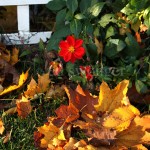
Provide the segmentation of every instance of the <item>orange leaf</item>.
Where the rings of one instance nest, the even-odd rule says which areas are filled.
[[[32,109],[31,105],[29,100],[24,97],[22,97],[22,99],[16,102],[17,106],[17,110],[18,114],[21,118],[25,118],[31,113]]]
[[[0,93],[0,96],[10,92],[19,88],[24,84],[27,79],[28,75],[28,70],[25,74],[23,73],[20,75],[19,84],[17,85],[10,86],[4,90],[4,91]]]
[[[4,130],[5,130],[4,125],[0,117],[0,134],[3,134]]]
[[[63,105],[62,105],[58,108],[55,110],[55,112],[59,118],[61,118],[65,119],[65,121],[69,123],[70,122],[75,120],[79,118],[79,111],[74,105],[70,103],[69,106]]]
[[[142,42],[140,34],[137,32],[135,34],[136,41],[139,43],[141,43]]]
[[[98,104],[94,106],[97,111],[106,112],[111,112],[117,108],[121,106],[123,106],[123,104],[129,104],[128,100],[126,96],[126,95],[128,88],[129,82],[128,80],[124,80],[118,84],[115,88],[111,90],[106,82],[102,82],[101,86],[100,87],[100,92],[99,97]]]

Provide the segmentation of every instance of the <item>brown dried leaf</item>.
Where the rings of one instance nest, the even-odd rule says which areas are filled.
[[[80,111],[82,111],[82,113],[86,113],[91,114],[95,111],[94,105],[98,103],[97,102],[98,98],[91,95],[88,91],[84,91],[84,95],[82,90],[81,92],[77,91],[79,92],[73,90],[70,88],[65,87],[65,90],[69,98],[69,103],[71,103]],[[81,93],[83,94],[80,94]]]
[[[15,48],[12,49],[12,54],[10,58],[10,63],[11,65],[15,65],[18,61],[18,59],[19,49]]]
[[[37,89],[38,93],[43,93],[47,91],[49,86],[50,81],[49,77],[49,73],[47,73],[45,74],[41,75],[43,76],[39,75],[38,76],[38,91]]]
[[[103,44],[101,40],[100,43],[96,37],[94,38],[95,42],[95,46],[96,44],[98,54],[102,54],[103,52]]]
[[[65,121],[69,123],[70,122],[75,120],[79,118],[79,110],[71,103],[68,105],[70,106],[62,105],[58,108],[55,110],[55,112],[59,118],[63,118]]]
[[[37,95],[37,85],[36,81],[32,78],[30,82],[27,87],[27,91],[24,92],[25,97],[28,98],[33,98],[36,93]]]
[[[22,98],[22,99],[16,102],[18,115],[22,118],[25,118],[31,113],[32,109],[30,102],[27,98],[23,97]]]

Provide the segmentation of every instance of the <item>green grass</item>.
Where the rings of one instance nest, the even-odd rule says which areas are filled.
[[[66,101],[62,101],[59,99],[55,100],[51,100],[46,102],[43,102],[39,104],[36,101],[36,105],[31,114],[25,119],[21,119],[17,114],[9,115],[3,117],[4,127],[5,125],[5,131],[1,137],[0,135],[0,150],[36,150],[35,146],[34,145],[34,139],[33,134],[34,136],[34,131],[37,131],[37,127],[41,126],[45,123],[43,122],[47,122],[47,117],[55,115],[54,110],[59,107],[60,103],[64,103]],[[11,132],[11,136],[9,141],[8,142],[4,144],[3,141],[4,136],[9,132]],[[2,110],[0,115],[2,115]],[[35,102],[34,103],[35,105]]]

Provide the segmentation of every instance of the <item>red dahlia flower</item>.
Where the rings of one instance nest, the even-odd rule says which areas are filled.
[[[86,79],[89,81],[91,81],[93,79],[93,75],[91,73],[91,66],[80,66],[80,68],[81,74],[86,75]]]
[[[81,59],[85,53],[85,49],[82,47],[83,41],[82,39],[75,39],[74,36],[68,36],[65,41],[60,41],[59,48],[60,46],[60,49],[59,56],[63,57],[63,58],[66,62],[71,61],[73,64],[77,59]]]

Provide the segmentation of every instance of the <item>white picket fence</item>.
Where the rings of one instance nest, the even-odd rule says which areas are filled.
[[[8,45],[12,45],[27,44],[34,44],[39,42],[41,38],[45,42],[48,37],[49,39],[51,35],[51,31],[41,32],[30,32],[30,28],[29,11],[29,5],[46,4],[51,0],[0,0],[0,6],[17,6],[17,13],[18,27],[18,31],[17,33],[5,34],[1,34],[0,37],[4,39],[4,43]]]

